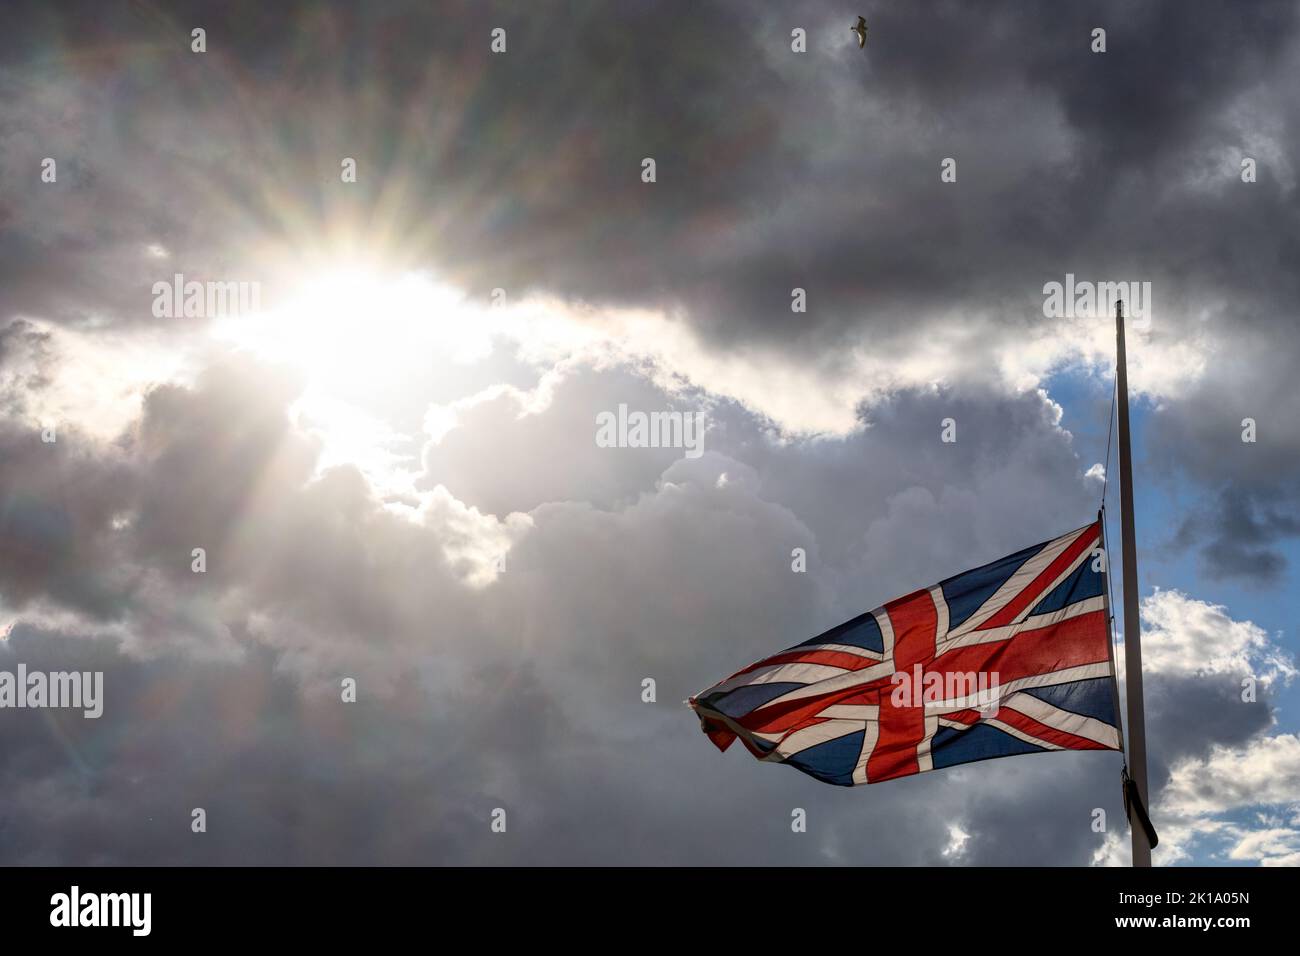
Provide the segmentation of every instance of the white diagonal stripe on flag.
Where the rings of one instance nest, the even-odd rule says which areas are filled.
[[[853,655],[876,661],[880,661],[884,658],[881,652],[854,645],[829,643],[821,644],[798,645],[797,650],[803,652],[818,651],[842,653]]]
[[[1112,749],[1118,749],[1118,735],[1115,727],[1090,717],[1069,711],[1026,693],[1014,693],[1002,702],[1002,707],[1012,709],[1055,729],[1094,741]]]
[[[882,636],[883,660],[890,663],[893,659],[895,639],[891,620],[883,606],[870,611],[876,621]]]
[[[824,681],[839,675],[859,673],[830,665],[811,663],[782,663],[768,666],[734,676],[709,689],[706,694],[721,693],[742,687],[760,684],[788,682],[806,684]]]
[[[955,637],[975,629],[995,614],[1024,590],[1061,554],[1081,535],[1090,530],[1090,526],[1069,533],[1048,543],[1013,573],[993,595],[972,615],[951,633]]]
[[[833,719],[821,722],[790,733],[780,740],[775,750],[764,759],[779,759],[790,756],[817,745],[864,730],[863,721]]]
[[[1078,568],[1083,561],[1092,559],[1091,551],[1084,550],[1053,580],[1041,591],[1042,597],[1049,595],[1063,582],[1069,578]],[[1026,618],[1038,602],[1032,601],[1017,614],[1014,622],[1018,623]]]
[[[856,786],[868,783],[867,772],[867,763],[878,742],[879,730],[879,720],[866,721],[864,737],[858,760],[852,773],[852,780]]]
[[[867,720],[875,721],[879,719],[879,705],[857,705],[835,704],[827,707],[819,712],[817,716],[828,718]]]
[[[891,660],[855,671],[845,672],[826,680],[789,691],[785,694],[766,703],[756,710],[804,698],[830,694],[892,674],[894,666]]]
[[[936,651],[943,639],[947,634],[949,627],[949,608],[941,586],[937,585],[928,589],[936,611]]]
[[[995,719],[982,719],[981,721],[1035,746],[1050,750],[1061,750],[1065,748],[1033,736],[1021,730],[994,718]]]
[[[917,747],[918,772],[926,772],[933,769],[931,747],[939,726],[939,718],[935,716],[926,716],[924,724],[924,737]]]

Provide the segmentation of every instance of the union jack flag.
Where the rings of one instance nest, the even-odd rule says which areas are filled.
[[[706,734],[723,751],[738,737],[758,759],[790,764],[824,782],[846,786],[871,783],[990,758],[1057,750],[1119,750],[1120,742],[1107,612],[1104,557],[1099,561],[1100,521],[887,603],[789,649],[752,664],[690,699]]]

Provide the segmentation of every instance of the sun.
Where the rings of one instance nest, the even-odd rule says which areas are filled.
[[[369,269],[344,266],[304,277],[281,302],[256,314],[232,316],[214,323],[212,335],[270,361],[287,365],[299,371],[308,387],[342,396],[392,384],[415,366],[427,369],[436,360],[468,363],[479,360],[491,351],[491,333],[480,308],[467,302],[461,292],[435,281],[428,273],[414,272],[392,275]]]
[[[381,490],[405,489],[418,469],[420,425],[431,385],[449,364],[472,364],[492,352],[492,328],[485,308],[469,302],[461,292],[437,281],[427,272],[391,273],[341,264],[334,268],[314,272],[288,285],[288,294],[259,312],[224,317],[214,322],[209,333],[218,343],[293,372],[302,389],[288,412],[298,427],[321,440],[320,469],[344,463],[358,466]]]

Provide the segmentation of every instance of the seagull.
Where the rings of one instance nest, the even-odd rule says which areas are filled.
[[[856,25],[850,28],[857,36],[860,49],[864,48],[865,44],[866,36],[868,29],[866,25],[864,17],[859,16]]]

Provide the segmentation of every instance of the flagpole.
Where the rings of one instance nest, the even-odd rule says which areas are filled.
[[[1099,535],[1103,556],[1102,572],[1103,578],[1102,596],[1107,625],[1107,645],[1112,688],[1112,696],[1117,725],[1119,749],[1123,754],[1125,746],[1124,742],[1123,725],[1119,717],[1121,709],[1117,678],[1113,624],[1114,618],[1111,602],[1110,557],[1104,501],[1098,512]],[[1109,467],[1109,454],[1106,463]]]
[[[1118,454],[1120,471],[1120,508],[1123,575],[1123,603],[1128,737],[1126,759],[1129,777],[1133,780],[1143,805],[1148,803],[1147,771],[1141,658],[1138,581],[1133,507],[1133,492],[1123,302],[1116,302]],[[1138,808],[1126,800],[1132,843],[1132,866],[1151,867],[1151,844],[1146,830],[1138,818]]]

